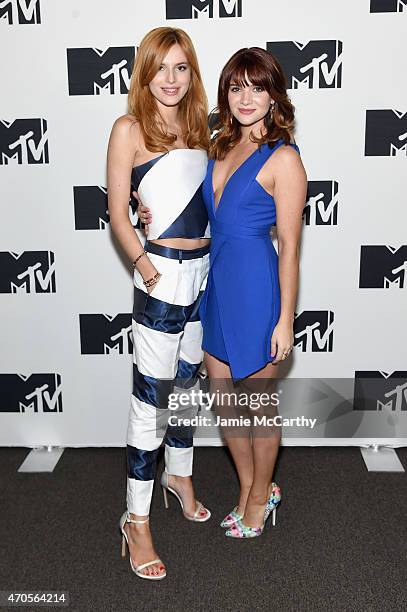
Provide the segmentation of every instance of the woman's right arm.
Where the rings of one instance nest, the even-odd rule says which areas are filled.
[[[116,120],[112,128],[108,146],[107,165],[108,204],[111,227],[120,244],[132,262],[143,252],[143,246],[139,239],[137,234],[133,227],[129,217],[129,200],[131,181],[131,172],[136,152],[137,140],[136,129],[129,118],[123,116]],[[146,254],[138,260],[136,266],[145,281],[151,278],[158,272]]]

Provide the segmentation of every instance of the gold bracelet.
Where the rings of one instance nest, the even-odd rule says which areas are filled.
[[[153,277],[147,280],[143,281],[143,283],[146,287],[150,287],[154,285],[157,282],[161,275],[161,273],[157,272]]]
[[[148,253],[144,250],[143,251],[133,262],[132,261],[134,267],[136,267],[136,265],[139,259]]]

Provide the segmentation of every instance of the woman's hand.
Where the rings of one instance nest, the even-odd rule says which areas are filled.
[[[144,206],[141,201],[136,191],[133,191],[132,194],[134,198],[138,201],[137,214],[141,222],[145,224],[144,231],[146,237],[148,234],[148,226],[152,219],[151,214],[149,208]]]
[[[294,341],[293,324],[288,322],[279,321],[274,329],[271,340],[271,355],[275,357],[272,363],[276,364],[283,360],[285,360],[292,350]]]

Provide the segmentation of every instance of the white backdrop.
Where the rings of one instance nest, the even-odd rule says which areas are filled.
[[[136,47],[148,29],[167,24],[185,29],[194,40],[211,108],[215,106],[218,75],[227,58],[242,46],[268,47],[284,65],[297,118],[296,138],[311,187],[305,219],[301,255],[301,279],[296,322],[296,346],[287,374],[290,378],[377,378],[383,381],[383,404],[393,377],[407,376],[406,310],[407,212],[406,200],[407,98],[405,39],[407,10],[402,2],[369,1],[330,3],[320,0],[278,2],[274,0],[206,1],[124,0],[114,3],[103,0],[33,0],[0,2],[1,77],[0,168],[1,227],[0,280],[1,353],[0,358],[0,445],[124,446],[132,382],[130,330],[132,287],[130,268],[111,233],[106,214],[106,149],[111,126],[127,109],[126,85]],[[397,404],[389,400],[387,407],[393,427],[376,438],[407,439],[402,423],[407,411],[406,388]],[[352,436],[331,428],[323,430],[311,443],[357,443],[361,430],[353,428]]]

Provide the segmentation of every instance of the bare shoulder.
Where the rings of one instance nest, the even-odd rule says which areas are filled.
[[[283,179],[295,180],[304,183],[307,181],[306,172],[301,157],[298,152],[294,147],[287,144],[283,144],[271,155],[268,161],[270,163],[268,170],[275,181]]]
[[[132,115],[122,115],[115,120],[111,131],[108,150],[113,155],[117,155],[121,160],[128,159],[130,165],[134,165],[134,161],[141,149],[143,151],[143,141],[139,124]]]
[[[136,119],[130,115],[126,114],[121,116],[115,120],[112,129],[112,133],[115,133],[123,138],[130,138],[138,140],[140,135],[140,127]]]
[[[274,164],[278,164],[281,168],[285,167],[288,169],[291,167],[295,167],[300,163],[302,166],[301,158],[297,150],[292,146],[288,144],[283,144],[274,152],[270,159],[272,159]]]

